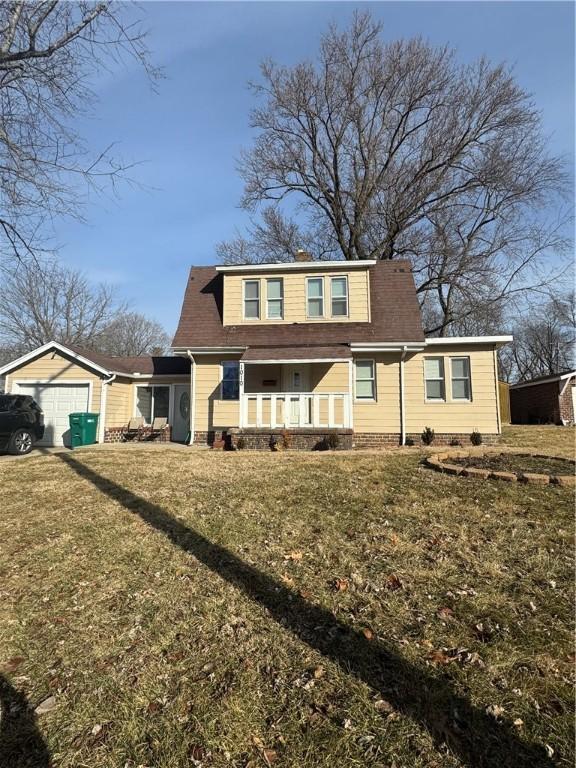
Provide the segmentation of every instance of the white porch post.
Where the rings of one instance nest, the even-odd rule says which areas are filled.
[[[400,357],[400,408],[401,430],[401,445],[405,445],[406,441],[406,427],[405,404],[404,381],[404,364],[407,351],[407,347],[403,347]]]
[[[190,374],[190,399],[189,422],[189,445],[193,444],[195,440],[195,425],[196,383],[196,365],[194,357],[188,349],[187,354],[190,360],[191,365]]]
[[[245,363],[242,361],[240,361],[239,366],[239,406],[240,410],[239,417],[239,426],[241,430],[244,426],[244,391],[245,369]]]

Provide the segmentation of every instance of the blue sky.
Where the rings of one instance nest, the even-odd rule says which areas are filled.
[[[215,243],[232,236],[248,219],[238,205],[243,187],[235,168],[241,147],[250,145],[249,110],[255,103],[246,83],[259,77],[258,64],[266,56],[286,65],[314,55],[323,32],[331,21],[346,25],[355,9],[367,7],[384,25],[383,36],[388,39],[420,35],[435,44],[450,43],[465,62],[483,55],[513,65],[519,84],[535,96],[553,152],[573,157],[574,127],[574,5],[570,2],[453,2],[323,3],[291,2],[234,3],[146,2],[141,6],[155,63],[163,67],[165,76],[155,93],[138,67],[130,62],[93,83],[99,99],[91,119],[83,119],[77,127],[94,153],[114,141],[124,160],[141,162],[130,174],[141,186],[122,186],[119,199],[92,197],[84,212],[87,224],[70,221],[57,222],[55,243],[64,262],[84,270],[92,278],[114,284],[122,297],[131,300],[133,307],[161,321],[171,333],[177,322],[188,267],[216,262]]]

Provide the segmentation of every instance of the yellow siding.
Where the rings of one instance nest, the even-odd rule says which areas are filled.
[[[352,270],[340,269],[327,270],[325,274],[308,270],[303,266],[302,270],[293,271],[255,274],[224,274],[224,325],[263,324],[305,322],[319,323],[326,322],[365,322],[370,320],[369,293],[369,268]],[[344,276],[348,277],[349,316],[345,318],[331,318],[330,285],[330,277]],[[320,319],[307,319],[306,294],[306,277],[324,277],[324,305],[325,317]],[[284,319],[266,320],[266,277],[283,279],[284,297]],[[260,320],[244,320],[243,315],[243,282],[247,279],[260,279]]]
[[[405,361],[406,432],[411,433],[420,433],[425,426],[429,426],[439,433],[470,432],[476,429],[482,433],[493,434],[499,432],[498,417],[497,380],[494,362],[495,356],[491,345],[458,348],[451,345],[444,347],[440,346],[428,349],[425,353],[417,353]],[[446,402],[425,402],[424,365],[424,358],[442,356],[445,361],[445,378]],[[452,401],[451,394],[450,369],[448,357],[468,356],[470,360],[472,398],[470,402]]]
[[[92,382],[92,401],[90,407],[92,412],[100,413],[101,379],[97,374],[74,361],[69,360],[56,352],[50,351],[43,355],[25,364],[10,373],[10,388],[15,381],[27,382],[32,381],[52,381],[56,383],[68,381],[87,382]]]
[[[349,367],[348,362],[342,362],[340,363],[315,363],[311,365],[311,391],[319,393],[347,393],[349,386]]]
[[[107,387],[106,416],[106,427],[123,426],[127,424],[132,415],[133,395],[133,386],[130,380],[117,378],[110,385],[103,385]]]
[[[225,357],[209,356],[202,356],[197,359],[195,370],[196,374],[195,397],[196,401],[195,412],[195,431],[206,431],[219,428],[234,427],[239,426],[239,401],[224,401],[220,399],[221,365],[221,360],[228,360],[239,359],[239,356],[230,355]]]
[[[354,401],[353,412],[353,431],[360,432],[391,433],[400,434],[400,395],[399,372],[399,352],[374,355],[359,355],[354,359],[371,359],[375,360],[377,401]]]

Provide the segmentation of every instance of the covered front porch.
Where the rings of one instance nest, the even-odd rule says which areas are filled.
[[[239,429],[274,430],[278,429],[291,430],[352,429],[353,381],[352,360],[349,347],[343,345],[333,347],[249,348],[240,359],[239,374]]]

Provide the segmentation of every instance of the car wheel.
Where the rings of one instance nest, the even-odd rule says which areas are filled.
[[[32,449],[34,441],[31,432],[25,429],[19,429],[13,433],[10,440],[8,449],[10,454],[17,455],[27,455]]]

